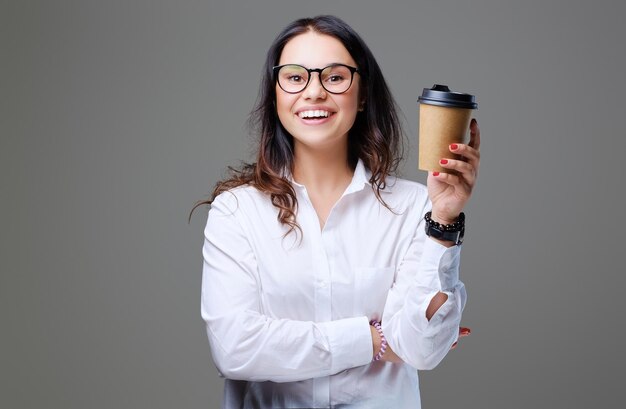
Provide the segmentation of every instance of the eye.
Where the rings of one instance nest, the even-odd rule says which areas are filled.
[[[322,73],[324,83],[330,86],[337,85],[347,82],[349,82],[351,74],[348,68],[342,65],[334,65],[326,68]]]
[[[334,83],[340,82],[344,80],[345,79],[342,75],[338,74],[332,74],[327,78],[327,82]]]
[[[299,85],[303,85],[307,82],[308,78],[307,71],[302,67],[298,65],[284,65],[280,70],[279,75],[279,79],[281,83],[286,84]]]
[[[288,81],[294,83],[300,83],[304,82],[304,78],[300,75],[296,74],[291,74],[293,75],[289,75],[287,78]]]

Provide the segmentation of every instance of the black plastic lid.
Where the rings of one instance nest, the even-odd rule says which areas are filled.
[[[435,84],[431,89],[425,88],[424,87],[422,95],[418,98],[418,102],[426,104],[447,107],[454,107],[470,109],[477,109],[478,105],[475,101],[475,96],[463,93],[453,92],[445,85]]]

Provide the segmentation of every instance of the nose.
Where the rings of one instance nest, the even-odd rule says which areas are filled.
[[[326,98],[326,91],[323,87],[321,83],[321,77],[319,72],[313,72],[309,83],[305,89],[303,95],[305,99],[311,99]]]

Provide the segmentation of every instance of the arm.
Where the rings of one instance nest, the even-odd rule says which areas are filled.
[[[382,321],[383,331],[392,350],[405,362],[418,369],[432,369],[442,360],[458,337],[461,316],[466,300],[466,293],[463,283],[458,279],[460,252],[460,247],[456,246],[448,248],[427,237],[424,232],[424,224],[423,219],[418,225],[415,235],[398,271],[396,281],[388,295]]]
[[[372,343],[367,316],[321,323],[273,318],[264,313],[255,255],[242,226],[237,219],[237,201],[232,194],[227,193],[217,197],[210,210],[205,232],[201,314],[206,323],[213,359],[219,371],[227,378],[244,380],[284,382],[295,381],[334,374],[346,369],[366,364],[372,360]]]
[[[436,366],[455,343],[459,334],[458,326],[466,300],[465,286],[458,278],[460,248],[449,243],[427,238],[424,232],[424,222],[422,218],[419,224],[414,238],[398,272],[396,282],[389,295],[383,318],[383,328],[391,346],[402,359],[418,369],[428,369]],[[432,201],[432,218],[443,224],[450,223],[456,219],[470,196],[477,179],[480,160],[480,131],[476,121],[472,120],[470,126],[470,144],[452,144],[449,149],[460,157],[442,159],[440,163],[443,167],[457,171],[457,174],[430,172],[428,178],[429,197]]]

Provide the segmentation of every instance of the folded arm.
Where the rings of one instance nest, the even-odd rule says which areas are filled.
[[[465,287],[459,279],[460,246],[447,247],[426,236],[424,232],[424,222],[421,220],[407,252],[398,270],[395,283],[389,292],[382,321],[383,331],[392,350],[405,362],[418,369],[432,369],[442,360],[458,338],[462,312],[466,301]]]
[[[358,317],[320,323],[287,319],[272,318],[264,313],[261,301],[261,285],[259,281],[255,254],[242,226],[237,219],[237,200],[229,193],[217,197],[209,213],[203,249],[204,263],[203,269],[201,314],[206,323],[213,359],[219,371],[229,379],[260,381],[288,382],[335,374],[346,369],[366,364],[372,360],[372,341],[367,317]]]

